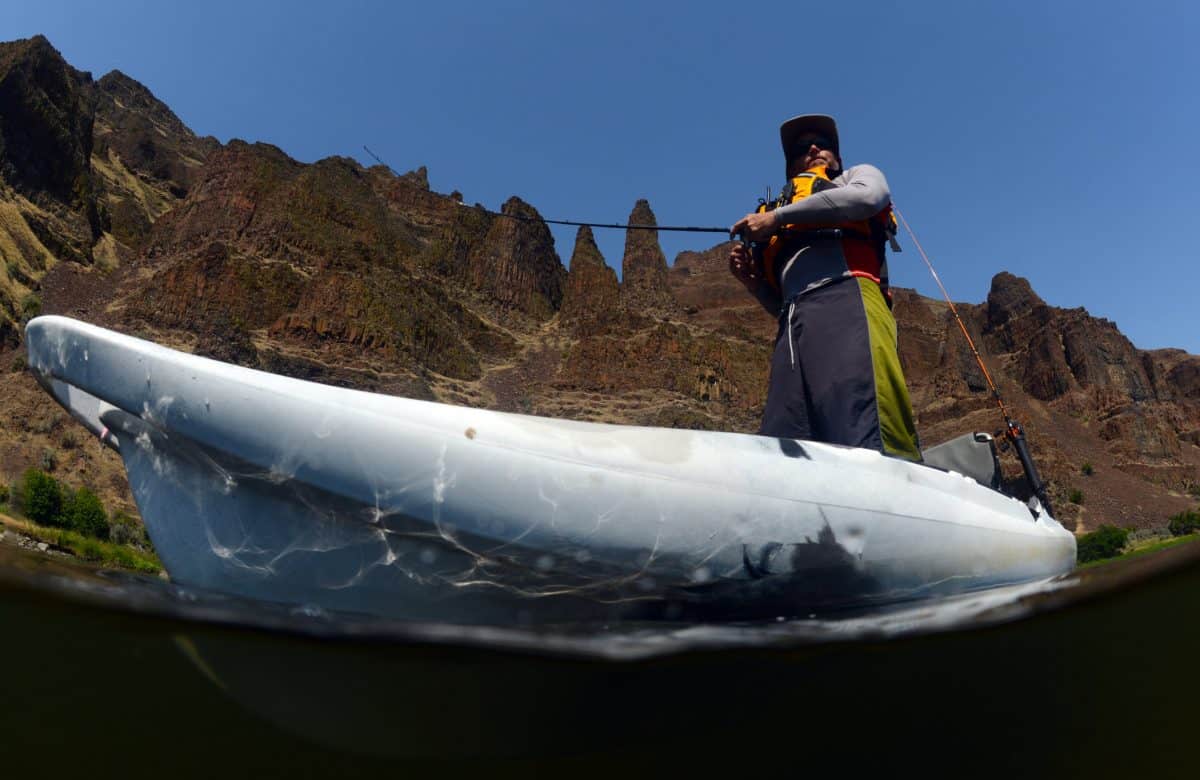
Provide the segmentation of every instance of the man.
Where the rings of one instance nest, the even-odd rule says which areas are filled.
[[[755,243],[752,250],[738,244],[730,252],[730,271],[781,322],[772,361],[767,401],[759,434],[770,436],[805,439],[873,449],[900,458],[921,461],[912,410],[899,359],[887,285],[885,246],[894,234],[888,185],[881,171],[871,165],[857,165],[843,172],[835,119],[824,115],[799,115],[780,126],[789,182],[779,199],[734,223],[731,232]]]

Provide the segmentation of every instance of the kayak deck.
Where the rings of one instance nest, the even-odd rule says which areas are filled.
[[[199,358],[62,317],[40,317],[26,328],[31,368],[58,402],[120,452],[151,539],[174,580],[261,599],[413,618],[485,623],[627,617],[641,618],[791,616],[819,607],[889,602],[1045,578],[1071,570],[1075,539],[1052,518],[963,476],[851,448],[751,435],[583,423],[465,408],[319,385]]]

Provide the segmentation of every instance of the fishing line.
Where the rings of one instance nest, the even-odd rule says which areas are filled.
[[[1005,422],[1004,435],[1013,445],[1032,489],[1047,512],[1053,514],[1045,485],[1042,481],[1030,454],[1022,427],[1010,414],[1004,403],[1000,393],[989,372],[954,303],[914,232],[901,212],[893,202],[892,209],[903,225],[940,289],[982,372]]]
[[[938,286],[977,361],[992,394],[1005,418],[1009,416],[998,389],[993,381],[977,348],[945,287],[915,234],[898,208],[893,203],[893,210],[901,221]]]

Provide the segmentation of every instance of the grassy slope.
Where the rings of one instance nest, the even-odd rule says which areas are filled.
[[[1200,534],[1191,534],[1179,537],[1155,537],[1131,545],[1118,556],[1089,562],[1077,565],[1077,569],[1085,569],[1109,564],[1117,561],[1144,556],[1184,544],[1200,541]]]
[[[153,553],[122,545],[102,541],[68,530],[46,527],[0,512],[0,526],[40,541],[83,560],[109,567],[122,568],[155,575],[162,570],[162,565]]]

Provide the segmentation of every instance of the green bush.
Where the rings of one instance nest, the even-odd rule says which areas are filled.
[[[1081,472],[1084,476],[1092,476],[1094,473],[1094,469],[1093,465],[1089,462],[1082,463]]]
[[[9,502],[10,496],[10,490],[8,486],[0,483],[0,504],[5,504]]]
[[[1114,557],[1122,552],[1128,540],[1129,531],[1109,525],[1102,525],[1096,531],[1085,534],[1077,539],[1077,562],[1084,563]]]
[[[1200,511],[1194,510],[1189,510],[1173,516],[1169,519],[1168,529],[1172,536],[1183,536],[1194,533],[1200,532]]]
[[[23,480],[18,480],[11,485],[9,499],[9,508],[11,512],[21,515],[25,515],[25,505]]]
[[[1068,495],[1068,502],[1075,504],[1083,504],[1084,496],[1082,491],[1078,489],[1071,489]]]
[[[67,526],[85,535],[103,540],[108,540],[110,533],[108,518],[103,506],[97,496],[85,487],[81,487],[66,503],[65,514],[67,521]]]
[[[113,543],[132,546],[145,547],[147,540],[143,526],[135,519],[119,509],[113,516],[110,523],[110,539]]]
[[[62,489],[58,482],[52,477],[40,470],[31,468],[24,473],[22,488],[24,514],[31,520],[42,525],[65,526],[63,511],[64,507],[64,499]]]
[[[21,302],[21,307],[22,321],[26,322],[38,316],[41,312],[42,303],[40,298],[36,294],[30,293],[23,298]]]
[[[96,562],[100,562],[104,560],[104,551],[98,542],[87,538],[73,550],[86,561]]]

